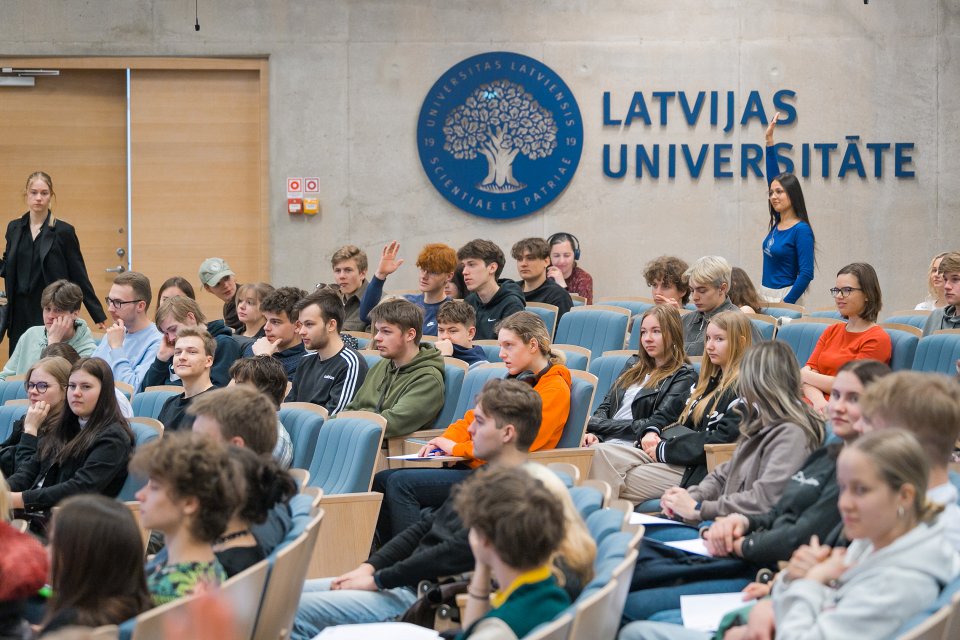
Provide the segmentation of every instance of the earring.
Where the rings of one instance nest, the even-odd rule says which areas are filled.
[[[904,518],[905,512],[904,508],[901,504],[898,508],[897,512],[898,518],[902,519]]]

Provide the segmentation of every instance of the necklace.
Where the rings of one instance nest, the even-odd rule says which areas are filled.
[[[250,529],[243,529],[232,533],[226,534],[216,539],[214,544],[219,545],[231,540],[239,538],[244,536],[250,534]]]

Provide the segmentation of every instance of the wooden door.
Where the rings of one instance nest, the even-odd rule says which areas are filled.
[[[118,257],[117,250],[127,251],[126,108],[124,71],[63,69],[60,76],[37,77],[35,87],[0,87],[0,219],[6,222],[25,213],[24,190],[27,176],[38,169],[47,172],[52,178],[56,195],[52,208],[60,218],[75,226],[90,279],[101,301],[107,294],[115,274],[105,271],[119,265],[127,266],[126,255]],[[0,360],[5,360],[8,352],[5,340],[0,349]],[[82,317],[91,322],[85,308]]]
[[[199,288],[198,269],[204,258],[215,256],[225,258],[241,283],[268,279],[267,238],[262,207],[263,120],[260,71],[251,70],[194,69],[188,70],[156,70],[132,69],[130,83],[133,237],[132,264],[157,284],[174,274],[186,277],[197,289],[198,302],[210,318],[222,318],[222,302]]]

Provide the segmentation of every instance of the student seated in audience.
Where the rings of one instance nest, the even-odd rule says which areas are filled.
[[[661,500],[661,507],[666,516],[679,518],[694,524],[734,512],[748,515],[765,513],[776,503],[790,478],[801,466],[808,455],[822,443],[824,436],[823,422],[808,406],[800,402],[800,372],[790,347],[779,341],[766,341],[751,347],[744,355],[740,368],[739,392],[744,402],[738,409],[743,415],[740,426],[741,437],[730,460],[721,464],[696,485],[688,488],[675,487],[667,490]]]
[[[189,430],[192,422],[186,415],[187,408],[198,396],[215,388],[211,380],[211,369],[218,345],[211,335],[203,328],[185,326],[178,331],[172,359],[174,370],[185,391],[169,398],[165,401],[157,417],[164,426],[165,433],[182,429]]]
[[[690,291],[684,274],[690,266],[680,258],[669,256],[661,256],[646,264],[643,276],[647,284],[651,289],[652,298],[657,305],[666,304],[681,310],[689,301]]]
[[[423,310],[407,300],[393,299],[382,302],[370,312],[375,331],[373,342],[382,357],[368,372],[362,385],[345,409],[352,410],[373,411],[387,419],[386,438],[408,434],[431,425],[443,407],[444,399],[444,366],[442,354],[430,343],[421,343],[423,317]]]
[[[297,366],[287,401],[310,402],[325,407],[331,416],[342,410],[352,399],[364,381],[368,368],[366,359],[354,349],[345,345],[340,333],[344,318],[344,308],[338,295],[330,289],[321,289],[310,294],[298,301],[294,308],[298,321],[298,333],[306,348],[317,353],[303,355]]]
[[[944,282],[939,270],[939,266],[943,258],[949,252],[942,252],[934,256],[929,266],[927,287],[928,291],[926,298],[915,306],[914,310],[920,310],[933,311],[941,308],[947,305],[944,295]]]
[[[143,557],[144,548],[140,530],[129,509],[121,502],[98,495],[80,495],[64,500],[51,521],[50,550],[51,565],[50,580],[52,591],[39,637],[70,626],[90,627],[120,624],[151,608],[152,601],[146,584]]]
[[[841,452],[837,464],[838,503],[845,537],[852,541],[847,548],[824,545],[815,537],[795,553],[785,571],[778,575],[773,587],[773,599],[757,603],[750,615],[750,630],[743,626],[727,631],[724,638],[773,637],[789,640],[795,638],[892,638],[902,624],[932,604],[943,586],[960,574],[960,558],[944,538],[943,524],[935,520],[941,507],[927,498],[928,463],[922,447],[911,433],[898,429],[889,429],[865,434]],[[628,625],[619,636],[624,640],[672,638],[708,639],[712,634],[696,633],[663,623],[645,622]]]
[[[369,284],[365,277],[368,267],[368,261],[366,253],[354,245],[345,245],[337,250],[332,256],[331,263],[336,284],[332,286],[338,294],[344,306],[344,314],[343,331],[369,331],[371,322],[360,320],[360,309],[361,301]]]
[[[731,272],[731,282],[729,294],[730,301],[746,314],[758,314],[762,313],[763,304],[761,298],[748,274],[741,267],[732,267]]]
[[[285,369],[288,379],[292,380],[295,371],[306,352],[299,334],[295,308],[298,302],[306,296],[306,292],[296,287],[280,287],[264,299],[259,307],[266,320],[264,328],[265,336],[245,346],[242,355],[247,358],[256,355],[269,355],[279,360]]]
[[[147,566],[147,586],[155,605],[160,605],[194,593],[198,589],[216,587],[226,579],[226,573],[214,554],[212,545],[224,532],[231,515],[239,503],[226,447],[209,437],[196,433],[184,432],[165,436],[138,449],[130,464],[132,472],[148,478],[147,484],[135,495],[140,504],[141,525],[145,528],[158,531],[164,535],[166,553]]]
[[[478,345],[473,345],[473,339],[476,333],[476,313],[473,307],[462,300],[451,300],[442,304],[437,312],[438,340],[433,344],[443,356],[456,358],[465,362],[472,368],[487,362],[485,351]]]
[[[84,357],[91,356],[97,345],[86,322],[78,317],[83,300],[83,292],[79,286],[66,280],[58,280],[44,288],[41,297],[43,324],[29,328],[20,337],[12,354],[0,373],[0,380],[4,380],[8,377],[25,373],[41,356],[42,351],[50,344],[63,342],[69,344]]]
[[[571,294],[578,295],[586,299],[586,304],[593,304],[593,281],[591,275],[577,265],[580,258],[580,248],[578,240],[570,233],[560,232],[550,236],[547,241],[550,246],[550,255],[551,265],[546,275]]]
[[[236,333],[236,337],[256,340],[265,336],[264,328],[266,320],[260,308],[262,301],[268,296],[275,291],[274,287],[267,283],[260,282],[253,284],[238,285],[235,298],[238,320],[243,324],[244,328]]]
[[[469,292],[464,282],[463,275],[463,264],[458,264],[451,278],[445,285],[444,290],[447,297],[451,299],[464,299]]]
[[[49,571],[49,564],[47,551],[37,539],[27,533],[22,533],[9,524],[11,508],[9,491],[2,473],[0,473],[0,562],[0,638],[12,640],[23,640],[34,637],[25,616],[25,603],[36,595],[47,582]]]
[[[488,240],[476,239],[469,242],[458,250],[457,255],[463,269],[464,282],[470,293],[463,299],[476,310],[476,340],[497,339],[496,323],[525,308],[525,302],[520,286],[508,279],[499,280],[504,267],[505,259],[502,251],[496,244]]]
[[[638,504],[661,495],[664,490],[677,484],[682,477],[683,467],[657,462],[653,441],[680,419],[698,377],[683,351],[683,336],[679,312],[675,307],[664,304],[653,307],[643,313],[637,326],[640,333],[640,351],[629,360],[589,422],[582,446],[593,446],[596,452],[590,468],[590,477],[607,482],[619,497]],[[711,364],[710,371],[729,372],[726,382],[735,397],[736,366],[729,367],[730,340],[717,343],[725,357],[716,365]],[[735,342],[733,350],[738,360],[749,340],[749,333]],[[708,327],[709,353],[716,350]],[[717,396],[716,387],[703,395]],[[705,362],[701,374],[708,375]]]
[[[704,332],[711,318],[717,314],[726,311],[740,311],[728,298],[732,271],[728,262],[721,256],[705,256],[696,261],[684,274],[691,292],[691,299],[697,310],[682,317],[682,321],[684,332],[685,348],[687,355],[696,356],[704,355]],[[758,331],[751,325],[754,343],[759,343],[762,339]]]
[[[238,318],[236,306],[236,293],[238,285],[234,273],[226,262],[220,258],[215,257],[204,260],[199,269],[199,279],[205,291],[214,295],[223,302],[223,323],[234,332],[241,332],[245,329],[245,325]]]
[[[523,637],[539,624],[550,621],[570,605],[570,598],[554,579],[550,560],[564,538],[564,516],[562,504],[538,479],[533,478],[521,468],[501,468],[477,473],[459,486],[455,496],[455,508],[463,524],[469,531],[469,543],[476,565],[467,589],[468,600],[463,619],[464,630],[456,638],[497,638],[507,640]],[[500,585],[491,604],[492,581]]]
[[[227,524],[224,533],[214,541],[213,551],[228,577],[232,577],[267,557],[266,553],[252,532],[252,526],[266,522],[271,510],[279,503],[287,503],[291,497],[297,494],[298,488],[295,480],[273,460],[259,455],[247,448],[231,446],[228,450],[234,478],[234,487],[240,497],[240,502]]]
[[[270,399],[274,406],[274,410],[278,412],[287,389],[288,382],[282,366],[276,359],[269,356],[256,356],[251,358],[243,358],[236,361],[231,368],[230,373],[232,380],[231,384],[252,386]],[[287,469],[291,466],[293,458],[293,446],[289,434],[280,421],[277,413],[276,426],[277,440],[272,452],[273,457],[283,469]]]
[[[944,329],[960,329],[960,314],[957,310],[957,306],[960,301],[960,252],[952,252],[943,256],[938,267],[938,272],[943,284],[943,294],[945,305],[941,308],[932,311],[923,328],[923,336],[931,335],[934,331]]]
[[[117,275],[106,299],[107,310],[114,322],[108,329],[93,353],[94,357],[102,358],[110,365],[115,379],[128,384],[135,390],[140,389],[143,380],[155,359],[163,338],[155,325],[148,320],[147,313],[152,297],[149,279],[141,273],[128,271]]]
[[[840,366],[851,360],[860,359],[874,359],[888,364],[892,354],[891,337],[875,322],[882,307],[881,291],[875,270],[868,263],[851,263],[838,272],[835,287],[829,291],[834,297],[838,311],[846,318],[846,322],[832,325],[823,332],[802,371],[804,396],[818,412],[825,409],[835,375]]]
[[[83,358],[72,366],[67,387],[68,410],[62,410],[60,421],[40,438],[27,423],[39,426],[51,408],[46,402],[38,402],[27,411],[34,414],[24,424],[24,431],[19,444],[17,472],[8,479],[14,508],[22,510],[35,532],[42,533],[49,518],[50,510],[66,497],[81,493],[100,493],[109,497],[117,497],[127,477],[127,463],[134,446],[134,436],[125,418],[120,414],[113,390],[113,375],[107,363],[99,358]]]
[[[446,285],[452,278],[457,265],[456,251],[445,243],[425,245],[416,259],[416,265],[419,271],[418,285],[421,294],[409,294],[402,296],[424,310],[423,335],[437,336],[437,312],[441,304],[450,299],[444,291]],[[397,271],[405,260],[397,258],[400,246],[397,241],[392,241],[385,246],[376,271],[365,291],[360,306],[359,319],[369,325],[369,312],[382,298],[384,284],[387,277]]]
[[[71,366],[80,360],[80,356],[73,347],[66,343],[61,342],[48,345],[41,354],[41,358],[61,357],[66,360]],[[130,400],[124,392],[119,388],[114,385],[114,390],[117,402],[121,415],[125,418],[129,419],[134,417],[133,409]]]
[[[71,368],[71,364],[63,358],[57,357],[39,359],[29,370],[24,384],[30,404],[36,409],[13,422],[10,435],[0,445],[0,472],[7,476],[13,475],[17,467],[17,451],[22,435],[26,432],[38,438],[47,434],[59,423],[65,403],[67,386]]]
[[[517,284],[520,285],[526,303],[535,302],[550,304],[558,308],[558,319],[573,307],[573,303],[569,293],[566,289],[547,277],[547,270],[550,265],[550,246],[541,238],[526,238],[514,244],[511,251],[511,255],[517,262],[517,269],[521,279]]]
[[[691,390],[677,422],[663,427],[648,422],[632,445],[642,456],[628,454],[615,443],[598,446],[591,473],[595,477],[606,481],[619,490],[621,497],[637,503],[660,497],[667,488],[675,486],[686,487],[698,484],[708,474],[704,445],[734,442],[739,435],[741,415],[737,408],[741,403],[738,387],[741,359],[753,342],[746,317],[738,312],[726,312],[712,317],[707,327],[706,352],[697,383]],[[605,430],[603,424],[590,421],[588,432]]]
[[[416,601],[418,582],[471,571],[475,564],[468,541],[468,534],[454,508],[454,501],[451,497],[437,510],[427,515],[388,543],[357,568],[336,578],[306,581],[291,634],[294,640],[309,640],[330,625],[386,621],[400,615]],[[526,461],[526,453],[538,433],[542,406],[541,397],[526,384],[513,380],[494,379],[487,382],[478,397],[471,433],[477,456],[487,461],[491,467],[517,467]]]
[[[179,330],[183,328],[194,328],[209,334],[215,342],[215,349],[209,354],[214,357],[210,373],[210,378],[214,386],[223,387],[229,382],[229,368],[239,356],[240,348],[237,342],[233,339],[231,331],[220,321],[206,322],[206,318],[199,306],[195,301],[185,297],[175,297],[161,304],[156,313],[156,323],[164,338],[157,352],[156,357],[143,379],[140,391],[150,386],[182,384],[174,361],[175,345]]]
[[[745,597],[763,595],[760,583],[749,584],[759,570],[766,569],[776,572],[780,563],[788,561],[795,550],[815,536],[827,540],[841,521],[837,505],[836,460],[842,448],[855,441],[860,432],[853,426],[860,418],[858,399],[865,386],[890,373],[888,365],[871,360],[860,360],[848,363],[838,374],[828,409],[835,436],[809,455],[800,471],[793,475],[775,506],[767,513],[747,515],[734,512],[716,519],[700,533],[713,558],[698,558],[683,575],[661,573],[662,581],[645,579],[643,590],[631,596],[630,614],[637,619],[645,619],[656,613],[656,619],[665,620],[664,611],[673,609],[679,617],[680,597],[684,595],[728,592],[745,588]],[[657,570],[648,564],[646,574]]]
[[[419,520],[422,508],[437,508],[448,498],[451,487],[485,462],[477,456],[470,429],[476,418],[474,410],[468,410],[463,418],[450,425],[441,436],[432,439],[418,451],[421,457],[429,457],[437,453],[465,458],[452,468],[430,469],[398,469],[381,471],[374,478],[374,490],[384,493],[378,525],[378,538],[382,544]],[[536,437],[528,449],[534,451],[556,448],[570,412],[571,373],[563,364],[563,356],[552,350],[549,335],[543,321],[532,312],[518,312],[500,323],[499,336],[501,355],[509,377],[529,384],[542,399],[542,421]]]
[[[177,296],[186,297],[196,301],[195,292],[190,282],[181,276],[174,276],[163,282],[159,289],[158,302],[159,306],[168,299]]]

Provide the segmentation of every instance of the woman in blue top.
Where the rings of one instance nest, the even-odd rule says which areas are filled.
[[[800,183],[796,176],[790,173],[780,173],[774,143],[773,132],[780,113],[776,113],[766,130],[766,173],[769,184],[769,231],[763,242],[763,267],[761,295],[768,302],[782,302],[802,304],[802,298],[814,276],[814,256],[815,238],[807,213]]]

